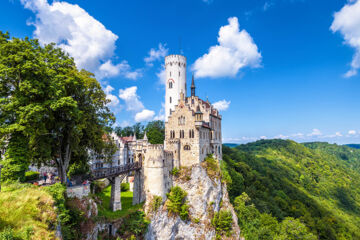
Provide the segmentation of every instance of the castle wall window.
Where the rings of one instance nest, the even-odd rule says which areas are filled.
[[[190,146],[189,145],[185,145],[184,148],[184,150],[188,151],[191,150]]]
[[[179,78],[180,76],[180,70],[179,72]]]
[[[170,78],[171,76],[171,70],[170,72]]]
[[[169,88],[170,90],[173,86],[173,84],[170,80],[169,84]]]
[[[172,98],[171,96],[169,100],[170,102],[171,104],[172,102]]]

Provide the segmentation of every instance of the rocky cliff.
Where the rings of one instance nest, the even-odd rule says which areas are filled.
[[[186,201],[189,206],[189,219],[184,221],[179,217],[169,213],[166,200],[155,212],[151,207],[153,204],[152,200],[148,200],[145,205],[147,214],[150,218],[151,222],[148,227],[148,230],[145,238],[149,240],[182,239],[215,239],[216,236],[222,239],[240,239],[240,230],[237,223],[237,218],[232,206],[229,201],[226,185],[221,182],[221,176],[219,170],[211,171],[205,163],[201,165],[195,165],[190,168],[182,168],[173,178],[173,186],[178,186],[187,192]],[[212,221],[214,217],[219,211],[225,211],[229,213],[232,218],[232,222],[230,227],[230,231],[226,234],[219,232],[219,228],[215,229],[216,224]]]

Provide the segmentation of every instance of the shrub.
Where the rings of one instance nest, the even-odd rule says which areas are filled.
[[[174,167],[170,173],[172,173],[170,174],[177,177],[179,175],[180,171],[177,167]]]
[[[38,180],[39,178],[39,172],[33,171],[29,171],[25,172],[25,181],[31,181]]]
[[[131,190],[130,189],[130,183],[121,183],[121,191],[124,192]]]
[[[152,211],[154,211],[154,212],[158,210],[162,203],[162,197],[160,196],[156,196],[156,194],[153,198],[152,205]]]
[[[168,199],[166,205],[169,212],[170,213],[177,215],[179,214],[182,220],[187,220],[189,217],[188,211],[189,207],[185,201],[186,195],[187,197],[187,192],[182,189],[178,186],[174,186],[176,187],[172,187],[170,191],[167,195]]]
[[[195,222],[196,224],[200,222],[200,219],[199,218],[195,218],[194,220],[194,224]]]
[[[0,233],[0,240],[20,240],[21,238],[16,237],[16,236],[12,228],[8,227],[6,228],[2,231]]]
[[[205,159],[202,165],[202,166],[206,168],[207,172],[208,175],[212,178],[219,177],[220,175],[220,169],[218,163],[218,161],[214,158],[212,154],[209,154]]]
[[[188,209],[189,211],[189,205],[187,203],[187,202],[185,203],[181,206],[180,217],[183,221],[184,219],[184,221],[189,219],[189,214]]]
[[[123,238],[127,239],[127,237],[130,237],[130,239],[137,239],[133,237],[139,237],[143,236],[146,232],[149,222],[146,218],[144,212],[140,211],[136,211],[136,212],[129,214],[124,220],[121,226],[119,227],[118,232]]]
[[[220,210],[219,212],[215,213],[215,214],[211,222],[212,224],[215,228],[217,235],[223,235],[230,236],[232,228],[232,222],[233,224],[232,216],[231,212],[228,210]]]

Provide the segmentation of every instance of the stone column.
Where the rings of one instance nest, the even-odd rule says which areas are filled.
[[[122,209],[121,202],[121,179],[119,176],[117,177],[112,178],[111,183],[111,194],[110,205],[110,209],[113,211],[121,210]]]
[[[143,196],[143,185],[142,170],[137,170],[139,171],[135,171],[133,185],[133,200],[132,204],[135,205],[140,203],[143,201],[144,201],[145,196]]]

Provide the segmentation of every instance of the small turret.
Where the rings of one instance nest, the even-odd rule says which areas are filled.
[[[191,96],[195,96],[195,86],[194,79],[194,75],[192,75],[191,91]]]
[[[197,111],[195,113],[195,127],[198,128],[202,126],[203,122],[203,114],[200,110],[200,108],[201,107],[197,106]]]
[[[144,141],[148,141],[147,135],[145,130],[144,138],[143,139]]]

